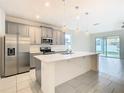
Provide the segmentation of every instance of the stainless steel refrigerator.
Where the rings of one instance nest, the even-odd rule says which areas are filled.
[[[24,37],[17,35],[6,35],[4,38],[4,76],[8,76],[20,73],[26,72],[30,70],[30,56],[29,52],[30,44],[30,38],[28,37]]]

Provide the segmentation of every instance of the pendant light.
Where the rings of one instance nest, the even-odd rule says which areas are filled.
[[[77,22],[77,25],[76,32],[80,32],[80,15],[79,6],[76,6],[75,8],[77,12],[76,18]]]
[[[64,4],[64,21],[66,19],[66,8],[65,10],[66,6],[66,0],[62,0]],[[68,28],[65,22],[64,22],[64,26],[63,24],[62,30],[63,32],[67,32],[68,30]]]
[[[88,29],[88,25],[89,21],[88,23],[88,17],[89,13],[87,11],[85,14],[87,18],[87,28],[85,33],[87,34],[85,35],[89,35],[90,34]]]

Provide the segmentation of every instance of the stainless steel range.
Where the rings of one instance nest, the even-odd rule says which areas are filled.
[[[3,40],[4,42],[4,72],[3,76],[8,76],[16,74],[25,72],[30,70],[30,56],[29,52],[30,46],[30,38],[28,37],[24,37],[16,35],[6,35]]]

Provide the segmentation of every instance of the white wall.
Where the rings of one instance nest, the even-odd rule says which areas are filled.
[[[90,51],[90,35],[89,35],[82,31],[78,32],[74,31],[70,31],[66,33],[71,34],[72,40],[72,49],[78,51]]]

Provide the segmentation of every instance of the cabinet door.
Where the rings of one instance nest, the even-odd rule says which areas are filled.
[[[35,34],[34,27],[29,26],[31,27],[29,27],[29,32],[30,42],[31,44],[35,44]]]
[[[29,32],[28,27],[29,26],[20,24],[18,26],[19,35],[24,36],[29,36]]]
[[[48,38],[52,38],[53,36],[53,29],[47,28],[46,27],[47,33],[46,31],[47,35]]]
[[[57,45],[57,31],[53,31],[53,45]]]
[[[59,31],[57,31],[57,45],[61,45],[61,32]]]
[[[42,38],[46,38],[47,36],[47,29],[44,27],[42,27],[41,30],[41,36]]]
[[[17,23],[7,22],[6,23],[6,33],[9,34],[17,34],[18,32],[18,24]]]
[[[61,37],[60,41],[61,39],[60,43],[61,45],[65,45],[65,34],[66,33],[62,32],[61,33],[60,39]]]
[[[56,31],[56,41],[57,43],[55,44],[60,45],[65,45],[65,33],[60,31]]]
[[[41,44],[41,28],[39,27],[35,27],[35,31],[34,29],[35,33],[35,43],[37,44]]]
[[[40,37],[45,38],[52,38],[53,36],[53,29],[44,27],[42,27],[41,30],[42,34],[41,32],[42,36]]]

